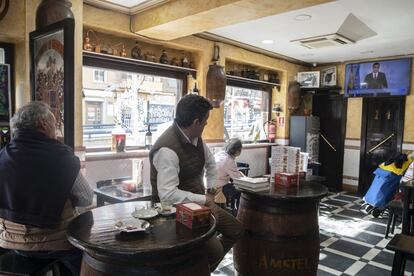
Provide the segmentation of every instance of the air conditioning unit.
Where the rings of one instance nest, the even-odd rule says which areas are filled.
[[[301,39],[291,41],[310,49],[314,49],[333,46],[343,45],[354,44],[355,42],[350,39],[338,34],[329,34],[331,35],[326,35],[320,36]]]
[[[377,33],[371,29],[363,22],[351,13],[347,17],[341,25],[337,31],[333,31],[334,33],[312,37],[297,39],[291,41],[309,49],[314,49],[335,46],[353,44],[360,40],[368,38],[376,35]]]

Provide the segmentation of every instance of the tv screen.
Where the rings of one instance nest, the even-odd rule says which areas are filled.
[[[346,66],[344,92],[345,90],[345,96],[352,97],[385,96],[401,96],[408,95],[410,90],[411,70],[411,58],[405,58],[403,59],[387,60],[359,63],[347,64]]]

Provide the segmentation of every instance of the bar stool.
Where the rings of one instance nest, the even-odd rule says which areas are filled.
[[[400,200],[392,200],[389,205],[388,207],[389,209],[389,216],[386,229],[385,238],[387,238],[391,227],[391,233],[394,234],[394,232],[396,221],[402,218],[403,202]]]
[[[395,252],[392,269],[391,276],[397,276],[404,275],[406,260],[414,260],[414,237],[406,235],[400,234],[396,234],[393,238],[388,244],[386,248]]]
[[[6,253],[0,255],[0,275],[26,276],[41,276],[45,274],[51,270],[54,276],[60,276],[58,261],[56,260],[34,259],[25,257],[18,254],[11,250]]]

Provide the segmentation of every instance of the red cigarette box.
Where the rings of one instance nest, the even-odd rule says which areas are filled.
[[[275,176],[275,185],[278,185],[287,187],[296,186],[298,183],[298,174],[288,173],[276,173]]]
[[[210,208],[193,202],[187,203],[176,204],[176,220],[191,229],[198,228],[210,225],[210,216],[211,212]]]

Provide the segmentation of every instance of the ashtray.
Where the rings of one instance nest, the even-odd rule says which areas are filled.
[[[121,231],[121,232],[130,233],[140,232],[144,232],[150,227],[150,223],[148,221],[132,218],[128,219],[124,219],[119,221],[115,224],[115,228]]]
[[[135,211],[130,214],[135,218],[142,219],[147,219],[155,217],[159,214],[158,213],[156,210],[152,209],[136,209]]]

